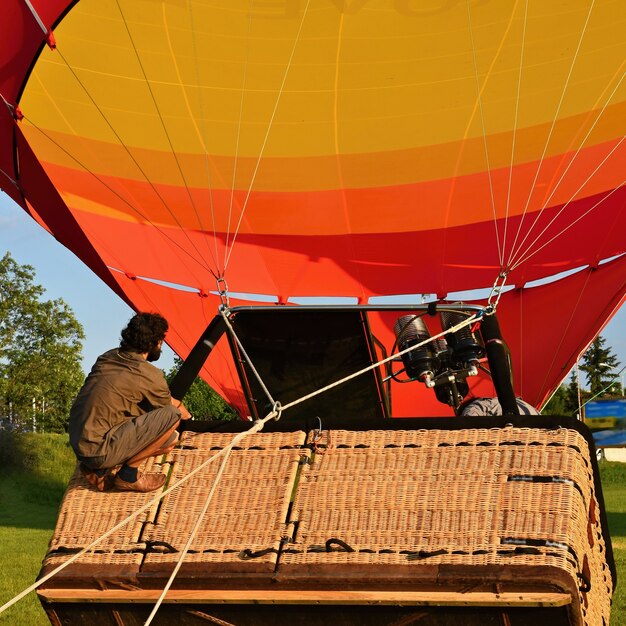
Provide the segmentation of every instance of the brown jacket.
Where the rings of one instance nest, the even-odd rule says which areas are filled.
[[[136,353],[112,349],[98,357],[75,400],[70,412],[69,427],[70,444],[77,453],[85,457],[103,455],[106,451],[106,435],[121,423],[154,409],[171,404],[171,397],[163,372]]]

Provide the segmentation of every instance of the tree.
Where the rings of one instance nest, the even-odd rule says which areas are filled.
[[[572,373],[568,384],[562,384],[556,391],[552,397],[540,412],[545,415],[575,416],[579,414],[579,403],[578,396],[579,392],[576,374]],[[590,394],[581,390],[581,403],[585,402],[585,397]]]
[[[560,385],[541,411],[542,415],[567,415],[569,414],[565,408],[567,392],[567,388],[564,384]]]
[[[605,390],[608,392],[614,379],[614,375],[611,371],[619,368],[619,361],[610,347],[605,347],[606,341],[603,337],[598,336],[593,342],[585,353],[582,359],[583,363],[579,368],[585,372],[586,381],[590,388],[591,395],[601,394]]]
[[[18,264],[8,252],[0,261],[0,412],[22,427],[36,426],[37,430],[63,432],[67,427],[70,406],[84,379],[81,362],[83,330],[70,308],[62,299],[44,300],[44,288],[34,283],[34,270],[32,266]]]
[[[562,384],[542,410],[542,414],[549,415],[568,415],[575,416],[579,414],[579,393],[580,395],[580,404],[584,405],[590,399],[610,393],[615,377],[614,371],[618,369],[620,364],[610,347],[605,347],[606,340],[599,335],[593,342],[582,357],[582,363],[579,367],[585,374],[586,381],[590,388],[589,390],[579,389],[579,383],[575,371],[572,375],[568,384]]]
[[[193,416],[200,419],[229,420],[235,419],[237,416],[233,409],[228,405],[220,395],[216,392],[201,378],[197,377],[184,397],[184,404]],[[173,368],[165,375],[168,382],[172,380],[182,364],[182,360],[176,356]]]

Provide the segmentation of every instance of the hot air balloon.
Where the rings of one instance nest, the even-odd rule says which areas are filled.
[[[541,406],[624,299],[624,125],[624,16],[618,3],[580,1],[558,9],[527,3],[434,2],[424,6],[409,1],[230,3],[52,1],[44,3],[15,1],[4,7],[1,88],[4,104],[0,128],[0,180],[1,188],[136,309],[157,310],[171,321],[170,345],[184,359],[218,308],[220,285],[227,284],[234,302],[302,302],[302,298],[345,298],[354,303],[401,294],[427,294],[454,301],[461,291],[489,289],[498,279],[506,285],[497,313],[512,354],[516,394]],[[203,375],[234,404],[240,404],[229,374],[216,366]]]
[[[3,7],[0,84],[0,187],[134,309],[158,311],[170,321],[169,345],[186,359],[221,306],[261,304],[268,310],[292,310],[296,304],[343,303],[366,307],[401,301],[408,294],[425,303],[465,301],[480,311],[488,300],[495,307],[512,358],[513,392],[535,406],[542,405],[626,298],[626,154],[625,13],[619,0],[573,0],[568,3],[380,0],[234,0],[226,2],[191,0],[7,0]],[[244,415],[249,409],[231,346],[215,348],[201,375]],[[419,393],[394,392],[393,415],[452,415],[449,403],[435,401],[430,389]],[[383,310],[368,316],[369,334],[388,349],[402,343],[402,326]],[[430,381],[429,370],[412,363],[414,378]],[[475,361],[485,356],[478,341]]]

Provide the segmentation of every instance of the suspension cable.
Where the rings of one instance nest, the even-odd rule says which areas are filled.
[[[47,28],[41,18],[32,4],[30,0],[24,0],[24,2],[30,11],[35,20],[42,31],[45,35],[46,41],[49,47],[54,50],[56,47],[56,43],[51,29]]]
[[[590,6],[570,66],[551,125],[535,174],[525,205],[513,244],[511,248],[511,253],[509,258],[516,256],[519,250],[523,245],[544,209],[542,208],[539,212],[530,228],[516,249],[517,241],[522,230],[522,226],[529,207],[530,203],[548,148],[565,96],[578,56],[596,0],[591,0]]]
[[[224,254],[225,255],[223,269],[225,272],[226,260],[226,256],[228,251],[230,235],[230,229],[233,207],[235,191],[237,168],[238,164],[243,114],[244,100],[247,78],[250,54],[250,44],[252,28],[252,10],[253,0],[250,0],[248,8],[248,27],[246,53],[242,82],[238,121],[232,177],[231,188],[228,211],[227,230],[225,239]]]
[[[283,93],[286,82],[300,37],[311,0],[307,1],[292,48],[291,52],[276,99],[261,149],[259,153],[246,196],[240,212],[239,218],[233,236],[230,248],[227,252],[224,267],[225,271],[230,259],[243,217],[246,210],[251,193],[272,127],[281,97]]]
[[[209,151],[204,138],[208,136],[205,110],[205,101],[203,95],[203,90],[200,83],[199,58],[194,15],[193,8],[193,3],[188,2],[191,36],[196,83],[196,87],[198,95],[200,115],[202,129],[201,131],[192,112],[190,104],[184,88],[183,93],[186,106],[189,112],[189,116],[200,141],[204,155],[204,162],[205,172],[207,179],[207,186],[209,194],[209,204],[211,215],[213,234],[213,243],[215,260],[219,258],[217,246],[217,233],[212,180],[209,162]],[[169,28],[166,28],[166,33],[171,56],[174,63],[177,75],[182,87],[183,81],[180,72],[179,65],[174,55],[169,32]],[[163,7],[164,23],[165,21],[165,2]]]
[[[597,397],[601,395],[615,385],[615,382],[620,380],[620,377],[626,369],[626,365],[617,372],[611,380],[609,384],[583,403],[581,404],[579,403],[579,411],[590,402],[594,400]],[[580,385],[578,381],[578,387],[580,390]],[[577,365],[577,372],[578,370],[578,363]],[[582,414],[581,417],[582,420]]]
[[[259,373],[255,367],[235,331],[228,317],[228,310],[222,306],[220,313],[231,335],[235,340],[239,348],[250,368],[255,377],[259,383],[263,391],[273,406],[275,406],[276,402],[267,388]]]
[[[172,249],[177,249],[201,268],[208,271],[212,276],[217,277],[213,269],[209,267],[174,239],[157,224],[155,223],[136,206],[123,196],[101,177],[71,153],[31,119],[27,116],[23,116],[26,121],[67,156],[74,161],[77,165],[94,178],[122,202],[126,205],[138,216],[157,231],[168,243]],[[195,273],[185,264],[192,274]],[[170,212],[175,219],[174,214]],[[111,255],[116,256],[112,252]]]
[[[203,263],[195,259],[199,264],[212,273],[215,273],[206,262],[203,256],[180,222],[176,214],[147,174],[145,170],[134,156],[102,109],[98,104],[93,96],[81,80],[76,71],[65,57],[60,49],[57,49],[58,54],[87,97],[91,102],[124,151],[128,156],[166,210],[180,229],[188,241],[190,245],[197,253]],[[69,156],[78,162],[72,155],[62,148]],[[47,134],[40,129],[38,130],[47,136]]]
[[[477,64],[475,44],[471,17],[470,0],[466,0],[470,39],[472,47],[472,54],[474,71],[476,83],[481,125],[489,185],[490,196],[496,236],[500,266],[502,267],[504,262],[504,252],[501,245],[497,221],[497,214],[493,187],[492,174],[490,164],[485,122]]]
[[[577,190],[572,195],[536,238],[523,251],[520,245],[515,254],[510,256],[509,265],[512,267],[516,267],[529,258],[528,253],[546,231],[572,202],[576,196],[621,144],[625,138],[623,135],[618,142],[609,152],[600,163]],[[543,204],[542,212],[545,209],[554,195],[579,154],[582,150],[587,140],[596,126],[614,95],[624,79],[626,73],[623,73],[621,77],[608,97],[602,108],[574,154],[548,197]],[[561,234],[566,231],[569,226],[565,228],[548,242],[549,243]],[[530,228],[534,227],[539,215]],[[520,257],[525,257],[519,262]],[[544,244],[540,249],[548,244]]]
[[[518,125],[521,94],[522,71],[526,38],[526,32],[528,17],[528,0],[525,3],[524,19],[521,44],[519,67],[518,75],[516,99],[514,122],[513,133],[507,190],[507,196],[504,223],[502,250],[501,267],[503,266],[506,253],[506,246],[508,230],[508,223],[512,186],[513,168],[516,144]]]
[[[623,188],[626,183],[626,178],[621,183],[607,193],[581,215],[577,218],[569,223],[550,239],[530,253],[530,246],[525,256],[516,261],[511,267],[511,270],[526,262],[556,239],[562,235],[590,213],[601,204],[616,192]],[[626,138],[624,135],[615,147],[600,164],[581,186],[578,191],[583,187],[604,163],[608,158]],[[573,200],[569,200],[567,204],[563,206],[559,212],[543,230],[538,237],[534,240],[532,246],[536,243],[541,236]]]
[[[146,86],[158,117],[164,134],[171,153],[174,159],[179,174],[185,187],[186,193],[197,219],[201,232],[205,230],[203,224],[180,161],[173,144],[172,139],[165,123],[163,115],[159,106],[151,84],[146,73],[142,60],[132,35],[130,28],[120,4],[120,0],[116,0],[116,4],[129,40]],[[214,267],[217,267],[217,259],[213,258]],[[200,251],[194,245],[194,249],[200,254]],[[208,252],[212,255],[210,248]]]
[[[563,172],[555,185],[552,189],[550,194],[544,202],[544,206],[549,204],[564,178],[579,154],[582,150],[587,140],[588,139],[604,113],[610,102],[626,76],[626,73],[622,73],[622,75],[609,95],[585,136]]]

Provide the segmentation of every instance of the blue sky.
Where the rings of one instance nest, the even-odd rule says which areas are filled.
[[[88,268],[72,253],[54,239],[6,195],[0,191],[0,257],[8,250],[18,263],[32,265],[36,271],[35,281],[46,289],[46,298],[52,299],[61,298],[69,305],[84,329],[86,336],[83,346],[83,367],[87,373],[98,355],[109,349],[119,345],[120,332],[135,312],[115,294]],[[169,370],[173,366],[174,354],[167,346],[156,365],[165,370]]]
[[[133,314],[132,310],[79,260],[38,225],[4,194],[0,191],[0,257],[8,250],[18,263],[32,265],[36,272],[35,280],[45,288],[47,299],[62,298],[72,309],[75,315],[84,328],[86,336],[83,352],[83,367],[87,372],[98,355],[119,344],[120,332]],[[602,334],[616,353],[622,365],[626,364],[626,307],[623,306]],[[168,371],[173,365],[174,353],[167,347],[157,365]]]

